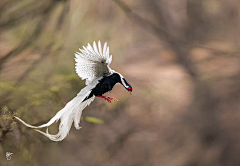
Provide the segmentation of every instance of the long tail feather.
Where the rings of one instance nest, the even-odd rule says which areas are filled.
[[[85,90],[81,91],[79,95],[76,96],[76,97],[66,104],[66,106],[62,109],[47,123],[40,126],[35,126],[28,124],[19,118],[18,117],[14,117],[17,119],[26,126],[34,129],[47,137],[53,141],[60,141],[64,139],[68,134],[72,125],[72,124],[74,120],[74,124],[75,128],[79,130],[81,127],[79,126],[80,120],[81,115],[84,108],[87,106],[94,100],[95,96],[94,96],[83,102],[82,102],[85,98],[85,97],[89,95],[90,92],[84,94],[83,96],[81,92],[86,92],[84,91]],[[60,119],[59,131],[57,134],[53,135],[48,133],[48,129],[47,129],[45,134],[43,131],[37,130],[35,129],[47,127]]]
[[[76,104],[75,107],[71,108],[72,109],[67,111],[60,117],[61,122],[59,126],[59,131],[57,134],[53,135],[48,133],[48,128],[45,133],[39,130],[35,130],[46,136],[50,139],[54,141],[60,141],[64,139],[68,134],[70,130],[71,126],[74,120],[74,122],[75,128],[79,130],[81,127],[79,126],[81,114],[82,114],[83,109],[91,103],[95,97],[93,95],[93,97],[79,104]]]

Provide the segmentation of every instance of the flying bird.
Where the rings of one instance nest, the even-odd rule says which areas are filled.
[[[109,48],[106,41],[102,49],[100,40],[98,43],[98,47],[95,41],[93,43],[93,47],[89,44],[78,52],[75,53],[75,58],[76,64],[75,68],[78,75],[82,80],[86,79],[85,86],[77,95],[77,96],[67,103],[64,108],[57,112],[57,114],[47,123],[40,126],[33,126],[25,122],[19,118],[15,117],[17,119],[21,122],[28,127],[33,128],[53,141],[62,141],[68,134],[73,122],[75,127],[78,131],[81,127],[79,126],[80,122],[80,119],[83,109],[91,103],[95,98],[95,97],[99,97],[104,99],[111,103],[111,101],[119,101],[112,97],[103,96],[104,93],[111,91],[115,84],[118,83],[122,84],[127,91],[132,92],[132,87],[121,74],[109,68],[109,66],[112,60],[112,56],[113,55],[109,56]],[[48,126],[59,120],[60,119],[59,131],[56,135],[49,134],[48,130]],[[43,128],[47,127],[46,133],[36,129],[39,128]]]

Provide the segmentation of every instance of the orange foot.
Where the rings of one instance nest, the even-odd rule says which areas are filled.
[[[117,101],[119,100],[112,97],[102,96],[98,95],[97,97],[104,98],[106,100],[110,103],[112,102],[110,101]]]

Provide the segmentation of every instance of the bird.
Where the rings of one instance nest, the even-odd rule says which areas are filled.
[[[105,42],[103,48],[99,39],[97,47],[95,40],[92,47],[88,42],[88,45],[78,50],[81,52],[75,52],[75,66],[76,72],[81,79],[85,81],[86,86],[77,94],[77,96],[67,103],[64,108],[57,112],[55,116],[50,119],[49,122],[39,126],[34,126],[27,123],[18,117],[14,117],[21,122],[26,126],[34,129],[38,132],[44,135],[53,141],[61,141],[66,138],[69,133],[71,127],[74,122],[75,129],[80,130],[80,119],[83,111],[85,107],[89,105],[96,97],[102,98],[106,100],[110,103],[113,101],[119,101],[113,97],[103,96],[106,92],[111,91],[116,83],[121,83],[128,92],[132,93],[132,87],[121,74],[111,69],[109,66],[112,61],[112,55],[109,56],[109,46],[107,46],[107,42]],[[48,131],[48,127],[60,119],[59,130],[57,134],[50,134]],[[46,128],[46,132],[37,129],[41,128]]]

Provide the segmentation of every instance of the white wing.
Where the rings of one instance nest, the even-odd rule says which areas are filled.
[[[98,48],[97,46],[95,40],[93,43],[93,48],[88,42],[88,46],[86,47],[83,46],[83,49],[79,49],[81,53],[77,52],[75,54],[76,59],[75,57],[76,64],[75,69],[76,67],[76,72],[82,80],[86,79],[86,85],[90,84],[92,82],[98,78],[103,76],[107,76],[111,74],[112,74],[113,71],[109,68],[109,66],[112,60],[112,56],[113,55],[109,56],[109,47],[107,47],[107,42],[104,44],[103,51],[102,50],[100,40],[98,43]]]

